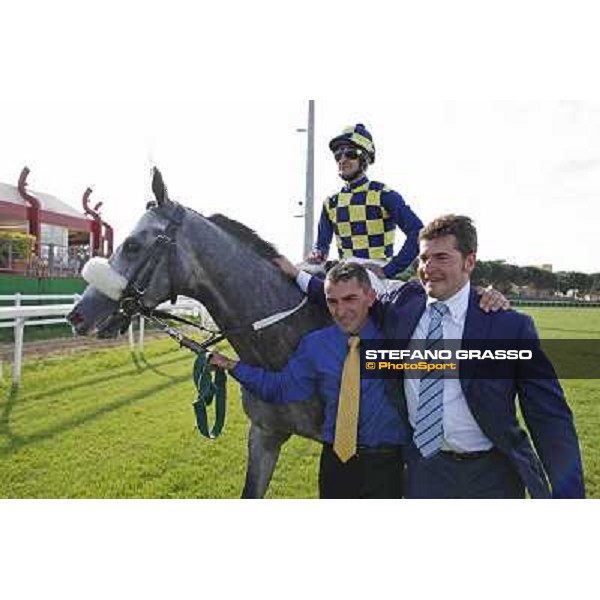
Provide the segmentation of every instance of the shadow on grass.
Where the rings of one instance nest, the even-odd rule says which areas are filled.
[[[64,422],[27,436],[16,436],[11,433],[9,419],[11,411],[18,402],[19,394],[16,388],[11,391],[5,408],[0,416],[0,434],[7,439],[8,443],[5,447],[0,448],[0,457],[8,456],[16,453],[24,447],[50,439],[57,435],[68,431],[93,421],[116,410],[135,403],[146,398],[151,394],[158,393],[170,387],[175,383],[182,383],[189,380],[188,375],[171,379],[163,384],[107,404],[89,413],[68,420]]]
[[[130,351],[130,356],[138,372],[143,372],[144,368],[141,363],[139,356],[138,358],[138,353],[134,351]]]
[[[7,397],[7,401],[0,413],[0,436],[5,436],[10,437],[10,415],[18,401],[19,394],[18,387],[14,386],[9,391]]]
[[[175,381],[176,378],[164,372],[159,369],[154,365],[148,361],[142,353],[137,359],[133,359],[137,362],[135,363],[142,365],[140,370],[149,370],[158,375]],[[184,358],[188,359],[193,360],[193,355],[189,355]],[[165,364],[170,364],[165,361],[161,363],[160,362],[161,366]]]
[[[155,371],[146,360],[143,361],[145,366],[142,365],[138,358],[133,359],[135,368],[129,369],[117,375],[110,375],[110,370],[106,370],[100,375],[81,380],[74,384],[53,388],[39,393],[27,394],[27,401],[33,400],[48,399],[54,396],[68,392],[106,382],[108,376],[113,381],[134,375],[138,375],[147,370]],[[185,360],[189,360],[189,356],[181,355],[169,360],[162,361],[160,365],[170,365],[181,362]],[[180,379],[169,376],[174,381]],[[121,366],[116,368],[123,368]]]

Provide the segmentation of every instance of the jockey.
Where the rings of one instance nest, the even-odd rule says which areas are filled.
[[[375,148],[371,133],[360,123],[343,130],[341,134],[331,140],[329,145],[338,166],[339,176],[346,182],[341,191],[327,198],[324,203],[319,223],[317,241],[314,248],[306,260],[312,265],[325,263],[333,235],[335,233],[339,257],[364,263],[381,279],[390,279],[410,266],[418,252],[418,234],[423,225],[421,221],[404,201],[401,195],[379,182],[368,180],[366,173],[369,165],[375,162]],[[395,227],[402,229],[406,238],[400,251],[394,256]]]

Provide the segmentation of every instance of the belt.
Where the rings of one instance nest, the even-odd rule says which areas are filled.
[[[481,458],[488,456],[493,453],[496,449],[492,448],[491,449],[484,451],[467,452],[463,453],[452,451],[443,450],[440,454],[448,458],[459,461],[468,460],[473,460]]]
[[[362,455],[372,455],[375,454],[382,455],[402,454],[402,446],[398,445],[386,444],[382,444],[377,446],[370,446],[358,445],[356,453],[357,456]],[[333,451],[333,444],[325,442],[327,443],[322,444],[327,447]]]
[[[400,454],[402,451],[402,447],[399,445],[384,444],[376,446],[369,446],[359,445],[357,448],[357,455],[372,454]]]

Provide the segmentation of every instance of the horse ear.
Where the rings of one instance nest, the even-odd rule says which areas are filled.
[[[152,189],[157,201],[158,205],[160,206],[168,202],[169,202],[168,193],[161,174],[157,167],[153,167],[153,172]]]

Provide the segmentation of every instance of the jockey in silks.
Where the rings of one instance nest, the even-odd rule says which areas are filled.
[[[339,135],[331,140],[329,145],[338,166],[338,171],[345,184],[339,192],[327,198],[324,203],[319,223],[317,241],[314,248],[306,260],[311,265],[323,265],[327,258],[332,237],[335,232],[339,258],[364,263],[369,269],[374,289],[379,292],[387,290],[386,280],[405,270],[418,255],[418,234],[423,225],[421,221],[404,201],[401,195],[380,182],[368,180],[366,173],[369,165],[375,162],[375,148],[372,136],[362,123],[347,128]],[[400,251],[394,256],[394,246],[396,227],[401,229],[406,238]]]

